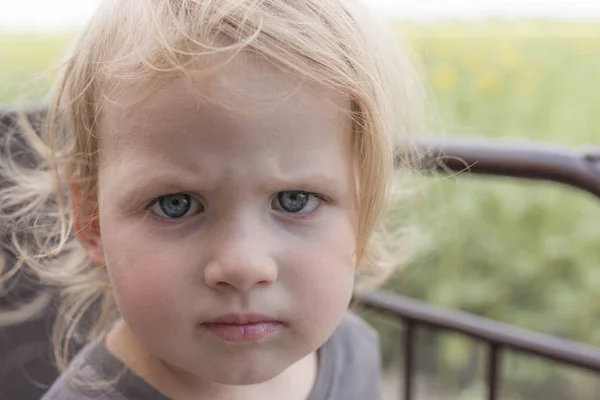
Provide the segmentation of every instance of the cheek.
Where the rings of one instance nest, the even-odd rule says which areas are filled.
[[[185,298],[190,280],[187,275],[186,261],[184,253],[171,245],[167,246],[163,243],[158,243],[147,234],[136,232],[128,232],[127,228],[120,224],[117,229],[112,229],[112,224],[108,223],[103,226],[103,245],[114,294],[120,311],[124,318],[132,325],[140,324],[147,326],[157,319],[164,322],[175,323],[178,315],[172,310],[184,310],[186,306]]]
[[[297,246],[282,246],[287,249],[286,254],[282,254],[280,264],[280,277],[293,297],[293,303],[307,305],[302,308],[305,316],[311,319],[340,320],[346,310],[353,291],[355,275],[354,255],[355,239],[350,223],[339,221],[328,225],[322,231],[306,239]]]

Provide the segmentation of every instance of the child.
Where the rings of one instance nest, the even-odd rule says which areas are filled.
[[[45,161],[36,171],[25,171],[7,162],[15,183],[3,189],[0,195],[23,200],[19,210],[11,209],[15,238],[26,229],[35,236],[18,246],[22,263],[41,281],[61,287],[62,303],[55,333],[56,358],[63,372],[43,400],[95,399],[361,399],[379,399],[379,350],[376,332],[348,310],[358,273],[373,272],[383,259],[376,257],[374,235],[389,193],[396,147],[409,139],[419,98],[415,77],[408,61],[392,46],[394,40],[381,35],[360,5],[350,0],[105,0],[75,45],[52,94],[47,123],[41,139],[28,132],[27,139]],[[84,332],[87,346],[72,359],[69,346]]]

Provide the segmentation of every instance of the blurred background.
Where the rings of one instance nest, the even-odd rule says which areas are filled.
[[[600,205],[589,196],[555,185],[487,178],[455,177],[448,179],[422,177],[428,189],[418,193],[410,202],[396,202],[388,218],[393,225],[415,220],[419,230],[416,259],[388,282],[387,289],[441,306],[463,310],[533,330],[600,346]],[[600,142],[600,0],[579,1],[423,0],[364,0],[386,19],[397,35],[410,39],[432,96],[430,132],[450,139],[454,135],[480,136],[531,140],[575,148]],[[97,6],[98,1],[68,0],[13,2],[3,1],[0,16],[0,104],[13,105],[21,94],[34,101],[42,99],[54,75],[48,68],[58,63],[67,45]],[[456,336],[419,333],[421,381],[419,391],[422,399],[482,399],[484,386],[481,349],[470,341]],[[600,399],[600,379],[580,371],[555,366],[523,356],[509,356],[504,365],[503,399]],[[371,321],[381,330],[389,391],[396,388],[397,339],[401,328],[373,317]]]

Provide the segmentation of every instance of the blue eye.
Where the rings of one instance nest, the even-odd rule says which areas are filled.
[[[178,219],[204,211],[204,206],[190,195],[183,193],[179,193],[177,194],[171,194],[160,197],[154,201],[150,208],[154,213],[164,218],[173,219]]]
[[[309,213],[313,211],[319,206],[321,199],[316,195],[311,193],[300,191],[284,191],[278,193],[273,200],[272,207],[275,209],[296,214],[305,213]]]

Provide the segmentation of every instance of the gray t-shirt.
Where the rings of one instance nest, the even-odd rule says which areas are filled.
[[[380,353],[378,336],[375,330],[360,318],[349,312],[336,331],[319,350],[319,366],[316,382],[307,400],[377,400],[381,399],[380,388]],[[126,367],[106,349],[103,340],[98,340],[85,347],[70,364],[69,370],[58,379],[41,400],[171,400],[130,370],[125,370],[118,380],[109,385],[84,389],[85,385],[75,385],[72,381],[93,383],[114,380],[116,374]]]

